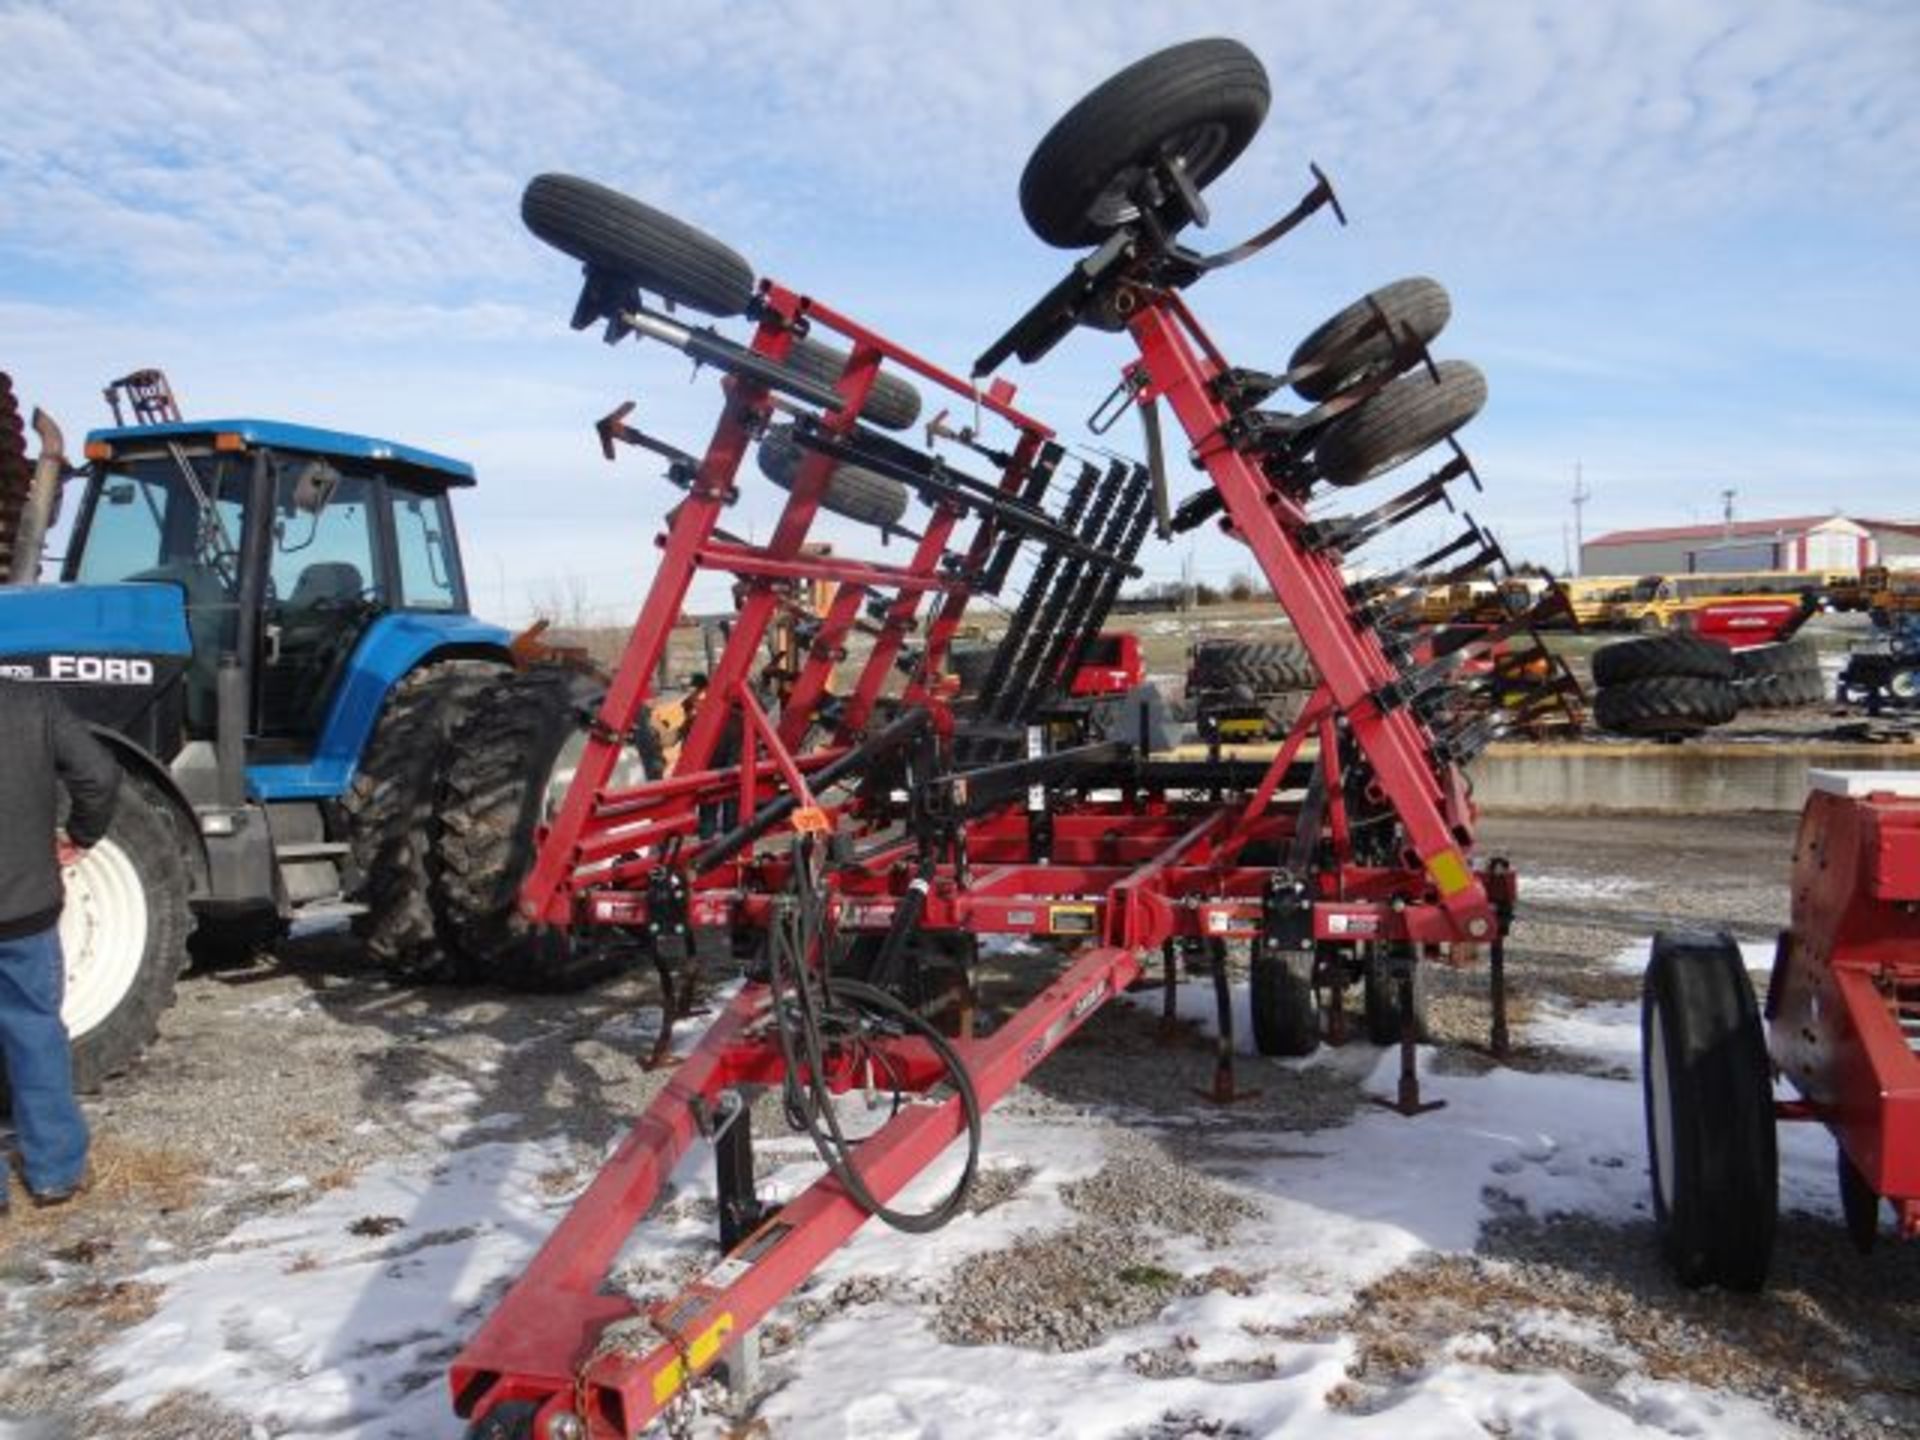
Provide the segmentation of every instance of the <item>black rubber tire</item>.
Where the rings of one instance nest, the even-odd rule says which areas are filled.
[[[1182,159],[1196,190],[1216,179],[1244,150],[1264,121],[1271,97],[1267,75],[1258,58],[1242,44],[1228,39],[1201,39],[1170,47],[1131,64],[1089,92],[1055,123],[1034,149],[1019,182],[1020,207],[1031,229],[1045,243],[1069,249],[1094,245],[1139,214],[1125,196],[1143,169],[1168,152]],[[1162,222],[1171,225],[1177,216],[1162,211]]]
[[[1715,641],[1683,632],[1675,632],[1607,644],[1594,652],[1590,663],[1595,686],[1608,686],[1657,678],[1681,677],[1728,681],[1736,679],[1736,664],[1732,650]]]
[[[917,386],[884,370],[877,374],[860,411],[860,419],[881,428],[899,431],[911,428],[922,411],[922,398]],[[802,338],[794,342],[786,358],[787,364],[812,379],[830,386],[837,386],[851,357],[850,353],[829,345]]]
[[[188,900],[190,880],[179,830],[169,815],[168,801],[141,776],[124,772],[110,829],[83,865],[125,860],[144,897],[145,930],[137,969],[117,998],[110,997],[109,1008],[72,1036],[74,1086],[83,1093],[97,1091],[106,1080],[125,1071],[156,1037],[161,1015],[173,1004],[176,983],[189,961],[187,942],[192,923]],[[69,901],[61,925],[68,977],[86,971],[92,941],[92,918],[77,879],[69,885]],[[69,980],[70,1003],[77,987]]]
[[[1743,682],[1774,675],[1811,671],[1817,674],[1820,668],[1819,652],[1811,637],[1801,636],[1780,643],[1758,646],[1730,652],[1734,663],[1736,680]]]
[[[569,740],[582,732],[600,691],[591,677],[555,666],[521,672],[486,689],[474,700],[451,746],[440,789],[440,825],[433,852],[433,898],[438,924],[457,950],[461,973],[521,991],[560,992],[582,989],[624,969],[635,959],[632,950],[584,928],[569,932],[531,924],[517,912],[518,892],[535,859],[534,832],[545,816],[547,784]]]
[[[1423,366],[1397,379],[1358,406],[1328,423],[1315,445],[1314,458],[1320,477],[1339,487],[1356,485],[1412,459],[1449,436],[1471,421],[1485,405],[1488,387],[1480,371],[1467,361],[1450,360],[1438,362],[1438,383]]]
[[[5,583],[11,574],[14,550],[25,505],[30,493],[33,467],[29,460],[24,427],[9,375],[0,371],[0,583]]]
[[[1621,734],[1652,737],[1692,735],[1729,722],[1738,714],[1739,702],[1731,682],[1688,677],[1658,677],[1597,689],[1592,713],[1599,728]]]
[[[820,504],[827,510],[859,522],[889,528],[900,523],[908,504],[908,491],[898,481],[854,465],[840,463],[832,472]],[[781,426],[768,431],[758,446],[758,462],[761,473],[783,489],[791,489],[793,479],[807,453],[792,437],[791,427]]]
[[[1191,693],[1226,692],[1242,686],[1254,697],[1316,688],[1319,675],[1305,647],[1296,643],[1256,642],[1233,640],[1205,640],[1194,643],[1189,655],[1188,685]]]
[[[392,687],[343,804],[347,835],[359,881],[348,898],[369,907],[352,923],[369,959],[394,977],[411,981],[462,981],[458,948],[445,942],[432,899],[432,856],[439,825],[439,791],[453,737],[482,691],[513,673],[505,664],[478,660],[452,660],[420,666]]]
[[[1765,1286],[1775,1232],[1777,1203],[1777,1160],[1770,1063],[1755,995],[1736,941],[1726,934],[1703,936],[1658,932],[1643,983],[1642,1017],[1643,1092],[1654,1215],[1663,1251],[1679,1283],[1690,1289],[1712,1284],[1752,1293]]]
[[[735,251],[696,228],[620,192],[580,177],[558,174],[536,175],[524,190],[521,206],[522,222],[540,239],[591,267],[614,274],[679,305],[716,317],[743,314],[756,286],[751,265]]]
[[[1325,365],[1326,369],[1297,381],[1292,388],[1303,398],[1318,403],[1348,385],[1396,369],[1394,338],[1376,333],[1362,335],[1376,322],[1376,304],[1397,332],[1410,328],[1424,344],[1430,344],[1444,328],[1451,315],[1450,296],[1440,283],[1427,277],[1410,277],[1382,286],[1325,321],[1299,343],[1289,360],[1289,371],[1309,365]]]
[[[1825,704],[1828,698],[1825,678],[1818,668],[1764,674],[1752,679],[1735,682],[1736,695],[1741,709],[1788,709]]]
[[[1320,1015],[1318,998],[1313,986],[1314,956],[1311,952],[1270,952],[1256,943],[1250,962],[1250,1003],[1255,1047],[1260,1055],[1293,1058],[1311,1055],[1320,1045]]]
[[[1364,1026],[1370,1043],[1380,1046],[1398,1045],[1401,1041],[1404,1014],[1398,981],[1394,973],[1397,960],[1403,957],[1410,959],[1413,990],[1413,1016],[1416,1038],[1423,1041],[1428,1037],[1426,981],[1427,967],[1407,944],[1396,943],[1371,947],[1365,959],[1362,977]]]

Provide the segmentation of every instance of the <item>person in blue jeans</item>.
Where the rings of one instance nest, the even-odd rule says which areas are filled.
[[[37,1206],[65,1204],[87,1185],[89,1132],[74,1093],[69,1038],[60,1016],[65,974],[57,924],[65,901],[61,869],[77,862],[109,829],[121,774],[112,756],[46,686],[0,678],[0,868],[0,1058],[11,1097],[12,1119],[26,1187]],[[71,803],[64,831],[58,828],[59,792],[63,786]],[[7,1208],[7,1168],[0,1165],[0,1214]]]

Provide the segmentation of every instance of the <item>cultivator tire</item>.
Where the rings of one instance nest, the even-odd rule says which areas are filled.
[[[1229,692],[1241,687],[1252,696],[1264,696],[1286,691],[1310,691],[1318,685],[1318,673],[1304,645],[1288,643],[1207,640],[1194,645],[1189,662],[1189,686],[1197,694],[1203,692]]]
[[[1681,632],[1677,632],[1619,642],[1601,647],[1593,654],[1591,666],[1594,685],[1604,687],[1660,678],[1689,678],[1730,682],[1738,676],[1733,651],[1715,641]]]
[[[522,221],[538,238],[595,269],[617,276],[672,302],[709,315],[726,317],[744,313],[753,295],[755,280],[750,264],[734,250],[697,229],[620,192],[580,177],[545,173],[532,179],[522,196]]]
[[[1401,1040],[1405,1013],[1398,981],[1392,971],[1398,955],[1394,947],[1376,945],[1370,949],[1365,959],[1362,977],[1364,1023],[1369,1042],[1379,1046],[1397,1045]],[[1413,1015],[1416,1038],[1424,1041],[1428,1036],[1426,992],[1427,966],[1414,954],[1410,971],[1413,984]]]
[[[1764,674],[1753,679],[1734,682],[1740,709],[1789,709],[1823,704],[1827,698],[1826,681],[1818,668]]]
[[[398,979],[428,981],[465,979],[457,947],[447,945],[432,902],[433,849],[439,825],[439,790],[452,739],[482,690],[512,673],[504,665],[475,660],[454,660],[421,666],[392,689],[344,802],[348,837],[359,884],[349,897],[368,907],[352,924],[370,960]]]
[[[1293,388],[1302,398],[1318,403],[1350,384],[1403,368],[1396,359],[1396,339],[1401,332],[1410,330],[1424,346],[1443,330],[1451,315],[1450,296],[1438,282],[1422,276],[1392,282],[1350,305],[1316,328],[1297,346],[1289,361],[1289,371],[1312,365],[1326,367],[1294,383]],[[1369,331],[1382,312],[1395,333],[1391,336]]]
[[[1776,675],[1810,672],[1818,674],[1820,669],[1819,653],[1811,637],[1802,636],[1783,642],[1730,652],[1734,663],[1734,678],[1740,683]]]
[[[1267,75],[1256,55],[1232,39],[1203,39],[1174,46],[1136,61],[1091,91],[1062,116],[1039,142],[1022,174],[1019,187],[1020,206],[1030,228],[1043,242],[1067,249],[1097,245],[1113,230],[1139,217],[1131,192],[1148,169],[1165,155],[1181,161],[1195,189],[1206,187],[1240,155],[1263,123],[1271,98]],[[1185,215],[1171,204],[1156,217],[1170,225]]]
[[[1643,1087],[1655,1220],[1663,1251],[1679,1283],[1690,1289],[1711,1284],[1749,1293],[1763,1289],[1770,1261],[1777,1211],[1777,1159],[1770,1062],[1755,996],[1738,946],[1728,935],[1703,936],[1657,933],[1644,979],[1642,1005]]]
[[[921,414],[922,398],[917,387],[894,374],[878,373],[860,410],[860,419],[881,428],[898,431],[909,429]],[[786,365],[811,379],[829,386],[837,386],[851,357],[849,353],[828,345],[802,338],[794,342],[786,357]]]
[[[453,741],[440,790],[441,821],[434,848],[433,899],[438,920],[458,950],[462,973],[518,990],[560,992],[585,988],[625,968],[632,956],[620,945],[531,923],[518,914],[519,890],[535,859],[535,830],[546,818],[551,781],[571,740],[582,734],[598,694],[597,682],[578,672],[549,666],[515,674],[477,695]]]
[[[66,992],[62,1010],[71,1037],[74,1084],[82,1092],[97,1091],[105,1081],[127,1069],[155,1038],[161,1016],[173,1003],[176,981],[186,967],[191,920],[185,843],[165,798],[138,774],[124,772],[109,831],[66,876],[67,900],[58,926],[66,969]]]
[[[1262,1056],[1297,1058],[1312,1054],[1320,1044],[1320,1010],[1313,983],[1315,958],[1312,952],[1270,952],[1256,943],[1250,964],[1250,1001],[1255,1047]]]
[[[1329,422],[1315,445],[1314,457],[1320,476],[1331,484],[1352,487],[1398,466],[1452,435],[1476,416],[1487,401],[1487,384],[1478,368],[1465,361],[1451,360],[1437,364],[1438,381],[1423,367],[1398,378],[1356,408]]]
[[[1650,737],[1695,735],[1736,718],[1739,700],[1731,682],[1688,677],[1659,677],[1599,688],[1594,699],[1594,718],[1602,729],[1625,735]]]
[[[827,510],[853,520],[887,529],[899,524],[909,503],[906,488],[896,480],[844,462],[833,468],[820,504]],[[789,427],[778,427],[767,434],[759,445],[758,462],[761,473],[783,489],[789,490],[807,452],[794,440]]]

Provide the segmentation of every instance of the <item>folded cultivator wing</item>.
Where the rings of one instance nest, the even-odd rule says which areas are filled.
[[[586,180],[542,175],[528,186],[522,212],[532,230],[586,267],[574,326],[668,343],[719,371],[720,417],[697,456],[609,416],[601,436],[661,454],[685,496],[669,514],[654,580],[560,806],[547,818],[512,921],[557,958],[615,935],[648,949],[675,1003],[710,956],[744,956],[745,980],[451,1371],[454,1405],[483,1435],[632,1436],[663,1413],[870,1215],[912,1231],[944,1224],[965,1202],[984,1113],[1157,957],[1170,986],[1179,955],[1250,943],[1258,1040],[1279,1053],[1318,1043],[1317,999],[1364,973],[1404,1048],[1401,1108],[1416,1110],[1413,1000],[1421,966],[1486,947],[1497,976],[1515,885],[1505,865],[1470,860],[1475,814],[1461,768],[1500,724],[1468,691],[1512,676],[1484,660],[1506,626],[1447,654],[1415,637],[1399,595],[1414,571],[1484,571],[1499,549],[1476,524],[1399,576],[1354,579],[1354,552],[1411,517],[1445,512],[1453,481],[1478,482],[1453,437],[1485,400],[1478,371],[1427,353],[1448,316],[1446,293],[1426,279],[1384,287],[1320,326],[1276,373],[1233,366],[1187,307],[1185,291],[1336,202],[1323,176],[1296,209],[1242,247],[1204,256],[1175,238],[1206,215],[1200,192],[1251,140],[1268,106],[1265,72],[1233,41],[1197,41],[1147,58],[1092,92],[1046,135],[1021,180],[1021,206],[1042,240],[1090,251],[962,376],[919,356],[669,216]],[[1069,688],[1150,536],[1212,523],[1249,549],[1310,657],[1317,684],[1270,761],[1157,754],[1150,705],[1075,698]],[[644,1312],[604,1287],[608,1267],[696,1136],[717,1152],[723,1258],[673,1300]],[[1014,386],[992,375],[1012,357],[1033,364],[1079,325],[1130,334],[1136,354],[1089,425],[1105,431],[1131,408],[1143,421],[1144,459],[1090,458],[1014,403]],[[636,783],[621,762],[647,730],[650,691],[693,581],[705,570],[731,577],[739,608],[686,722],[677,758]],[[1060,966],[1011,1017],[975,1034],[966,996],[978,936],[1049,936]],[[773,1210],[754,1193],[750,1097],[771,1087],[826,1166],[819,1181]],[[1439,447],[1438,469],[1362,515],[1314,518],[1309,503]],[[1011,613],[1004,637],[961,686],[948,655],[974,598]],[[725,530],[726,511],[759,469],[787,493],[769,538],[752,544]],[[867,522],[894,539],[894,559],[857,558],[808,543],[823,509]],[[962,1136],[966,1162],[931,1208],[901,1211],[898,1192]],[[892,1096],[879,1128],[853,1136],[836,1100],[851,1090]],[[971,425],[928,424],[924,448],[903,439],[929,386]],[[752,327],[744,341],[650,307],[645,296]],[[1183,447],[1202,484],[1176,505],[1168,492],[1168,455]],[[784,623],[793,640],[768,667],[766,645]],[[830,584],[817,612],[795,595]]]

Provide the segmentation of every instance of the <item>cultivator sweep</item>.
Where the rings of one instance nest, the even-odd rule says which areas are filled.
[[[628,197],[567,176],[536,178],[522,208],[533,230],[586,265],[574,325],[662,341],[721,371],[722,414],[698,457],[610,416],[600,433],[662,455],[685,495],[668,517],[652,586],[520,896],[521,918],[547,935],[608,929],[641,938],[678,996],[704,956],[741,954],[746,978],[451,1370],[454,1404],[481,1435],[559,1439],[635,1435],[745,1341],[761,1318],[872,1215],[910,1231],[942,1225],[965,1203],[986,1111],[1158,958],[1170,986],[1182,953],[1212,954],[1224,1008],[1226,941],[1249,942],[1262,1038],[1317,1025],[1315,995],[1377,970],[1403,1018],[1403,1111],[1422,1108],[1412,1062],[1418,969],[1485,949],[1496,979],[1496,1048],[1505,1042],[1497,979],[1516,886],[1507,866],[1471,860],[1475,813],[1461,767],[1499,731],[1498,718],[1463,702],[1474,667],[1504,630],[1442,655],[1405,625],[1398,590],[1414,570],[1485,570],[1499,549],[1476,523],[1400,577],[1353,578],[1353,552],[1410,517],[1447,508],[1450,482],[1477,479],[1453,437],[1485,397],[1477,370],[1427,355],[1448,303],[1431,280],[1385,288],[1333,318],[1273,374],[1230,365],[1187,306],[1182,292],[1336,202],[1322,175],[1293,212],[1243,247],[1201,256],[1173,238],[1206,213],[1198,192],[1249,142],[1267,107],[1265,73],[1239,44],[1203,40],[1149,57],[1092,92],[1041,143],[1022,182],[1022,206],[1043,240],[1092,250],[962,376],[923,358],[806,292],[754,273],[729,249]],[[1320,682],[1272,760],[1184,760],[1153,752],[1148,726],[1097,729],[1067,690],[1150,534],[1213,521],[1247,547],[1312,658]],[[607,1270],[684,1152],[703,1136],[716,1150],[723,1257],[674,1299],[643,1312],[604,1287]],[[1082,454],[991,376],[1011,356],[1033,364],[1079,325],[1127,332],[1136,350],[1096,423],[1142,416],[1146,459]],[[669,772],[640,784],[615,783],[622,751],[646,724],[651,686],[697,574],[730,576],[738,608]],[[1010,1016],[976,1033],[967,1001],[973,946],[980,935],[1043,937],[1062,961]],[[827,1173],[775,1209],[755,1194],[750,1096],[772,1087]],[[959,699],[946,657],[970,602],[985,597],[1012,611],[1005,637],[974,693]],[[1335,520],[1310,509],[1329,488],[1358,484],[1444,443],[1448,458],[1419,484],[1364,514]],[[789,493],[768,539],[750,544],[720,527],[752,448]],[[806,541],[826,508],[912,541],[897,562],[810,551]],[[798,581],[835,587],[774,684],[761,668],[762,648]],[[1159,406],[1172,413],[1205,484],[1176,508],[1169,495]],[[924,450],[898,437],[919,411],[909,380],[945,393],[968,426],[928,425]],[[964,1161],[931,1206],[901,1210],[899,1192],[962,1138]],[[641,293],[754,326],[744,343],[646,307]],[[848,1093],[883,1096],[878,1126],[853,1136],[841,1106]],[[1308,403],[1298,414],[1264,406],[1290,389]]]

